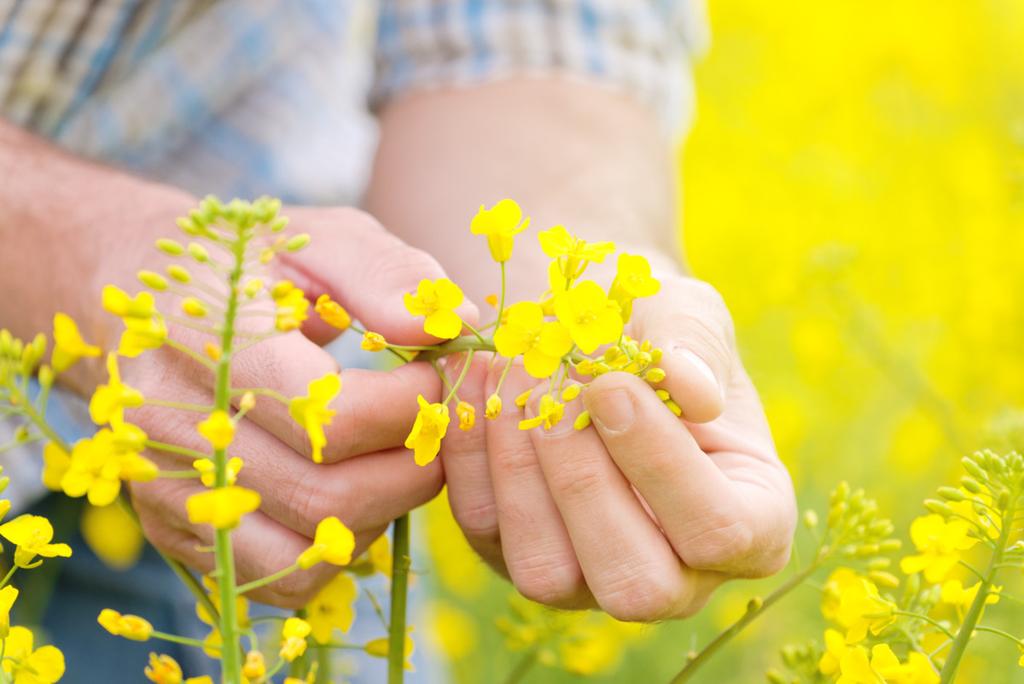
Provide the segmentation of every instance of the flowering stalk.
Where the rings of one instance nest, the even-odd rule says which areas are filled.
[[[222,680],[230,683],[241,681],[241,670],[236,602],[237,593],[234,562],[230,530],[217,528],[215,532],[216,579],[220,596],[220,617],[219,624],[224,646],[222,650]],[[221,354],[216,366],[216,379],[214,401],[215,410],[229,411],[231,396],[230,377],[234,338],[234,328],[237,316],[239,284],[244,270],[246,240],[241,236],[232,244],[234,262],[228,278],[228,297],[221,340]],[[215,487],[228,486],[227,458],[226,448],[214,449]]]
[[[394,521],[393,536],[391,594],[388,645],[388,684],[399,684],[404,681],[404,675],[408,575],[411,562],[409,551],[409,515],[405,514]]]
[[[1001,522],[1001,532],[994,546],[991,558],[976,595],[963,619],[940,674],[940,684],[947,684],[954,681],[962,659],[970,640],[974,633],[988,599],[1013,531],[1015,522],[1016,508],[1011,502],[1004,512]]]

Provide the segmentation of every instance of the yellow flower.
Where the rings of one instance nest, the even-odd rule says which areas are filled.
[[[158,684],[181,684],[183,678],[181,667],[174,658],[168,655],[164,654],[159,655],[151,652],[149,655],[149,661],[144,670],[144,674],[149,680]]]
[[[310,625],[312,638],[322,645],[330,642],[334,628],[346,634],[355,620],[355,605],[359,592],[355,581],[349,574],[339,573],[328,583],[306,607],[306,619]]]
[[[364,651],[371,656],[382,658],[387,658],[389,653],[389,637],[383,637],[371,640],[364,644]],[[404,661],[404,669],[408,671],[412,671],[411,657],[413,653],[415,646],[411,637],[408,633],[405,638],[403,651]],[[407,630],[412,631],[411,626]]]
[[[322,320],[336,329],[343,331],[348,329],[352,322],[351,316],[340,304],[332,300],[328,294],[321,294],[317,299],[315,305],[315,311]]]
[[[617,263],[617,272],[610,289],[610,297],[619,304],[625,322],[630,319],[633,300],[637,298],[651,296],[658,293],[660,289],[660,282],[652,277],[650,265],[645,257],[637,255],[620,254]]]
[[[249,615],[249,601],[243,596],[236,596],[236,614],[239,627],[245,629],[251,626]],[[208,597],[214,608],[219,612],[222,604],[218,585],[214,579],[207,575],[202,578],[203,584],[207,591]],[[196,602],[196,614],[199,620],[208,625],[216,627],[216,622],[211,618],[203,603]],[[220,639],[218,632],[211,642],[215,642],[219,649]],[[211,657],[219,657],[215,655]]]
[[[0,534],[17,547],[14,556],[14,564],[19,567],[24,568],[28,567],[37,555],[45,558],[62,557],[70,557],[72,552],[70,547],[64,543],[51,543],[54,531],[50,521],[41,516],[24,514],[0,526]]]
[[[900,672],[900,664],[898,659],[887,644],[877,644],[872,648],[870,660],[866,649],[859,646],[849,649],[843,656],[840,662],[840,668],[841,674],[837,682],[843,684],[879,684],[890,680]]]
[[[417,465],[426,465],[433,461],[440,449],[440,444],[446,433],[450,420],[448,406],[438,403],[429,403],[422,395],[418,395],[419,410],[412,429],[405,441],[405,447],[414,450],[414,458]]]
[[[846,629],[846,641],[851,644],[859,642],[866,638],[868,632],[877,635],[896,620],[893,612],[896,608],[895,604],[881,597],[876,586],[871,582],[863,578],[858,579],[846,585],[839,596],[838,603],[835,607],[834,621]]]
[[[0,639],[4,639],[8,636],[10,629],[10,611],[14,604],[19,594],[19,590],[9,584],[0,589]]]
[[[52,684],[60,680],[65,671],[64,657],[60,650],[50,644],[37,649],[33,648],[34,637],[31,631],[25,627],[15,626],[11,630],[4,643],[4,657],[1,668],[11,677],[12,684]]]
[[[377,352],[382,351],[387,348],[388,344],[384,336],[378,333],[370,331],[365,332],[361,342],[361,348],[366,351]]]
[[[492,258],[499,263],[508,261],[511,257],[515,236],[527,228],[529,224],[529,218],[523,218],[521,209],[517,203],[510,199],[503,199],[497,203],[490,209],[485,209],[483,205],[471,221],[471,232],[476,235],[485,235]]]
[[[445,277],[433,281],[426,279],[420,281],[415,293],[406,293],[403,298],[406,309],[412,316],[425,316],[424,330],[429,334],[442,339],[453,339],[460,335],[463,323],[454,310],[463,303],[464,295],[458,285]]]
[[[212,489],[191,495],[186,502],[187,511],[190,522],[195,524],[206,523],[217,529],[230,529],[236,527],[243,516],[256,510],[260,504],[260,496],[257,492],[236,485]]]
[[[109,423],[116,426],[124,422],[124,408],[134,408],[142,405],[144,401],[143,395],[137,390],[121,382],[116,353],[109,353],[107,359],[108,383],[97,387],[92,396],[89,405],[89,411],[92,421],[98,425]]]
[[[284,624],[282,630],[280,657],[287,661],[291,662],[304,653],[307,647],[306,637],[311,633],[311,626],[307,621],[296,617],[289,617]]]
[[[475,423],[475,407],[470,403],[463,401],[459,401],[456,407],[456,414],[459,420],[459,429],[463,431],[467,431],[471,430]]]
[[[818,666],[821,673],[830,677],[838,673],[840,669],[840,664],[843,658],[850,649],[842,633],[833,629],[827,629],[824,634],[825,646],[825,651],[819,661]]]
[[[114,501],[119,494],[122,480],[149,481],[157,477],[158,469],[154,464],[139,453],[143,449],[146,438],[145,434],[139,427],[123,422],[112,430],[105,428],[97,432],[92,438],[80,440],[74,445],[68,466],[60,481],[64,493],[72,497],[88,496],[89,502],[95,506],[104,506]]]
[[[226,449],[233,441],[235,430],[234,423],[226,411],[219,410],[214,411],[204,420],[197,425],[197,430],[210,444],[213,449],[218,450]]]
[[[74,320],[65,313],[56,313],[53,320],[53,332],[54,346],[51,359],[51,364],[55,372],[62,373],[76,363],[81,357],[98,357],[101,352],[100,348],[85,342]]]
[[[554,310],[559,322],[567,328],[573,342],[585,353],[590,354],[600,345],[615,342],[623,333],[623,321],[617,304],[608,298],[604,291],[594,281],[584,281],[566,292],[560,294],[555,298]]]
[[[555,321],[545,321],[541,306],[534,302],[519,302],[508,307],[505,320],[494,334],[494,343],[499,354],[510,359],[523,354],[525,369],[534,378],[548,378],[558,369],[563,357],[572,348],[573,342],[568,331],[562,323]]]
[[[969,587],[964,587],[960,579],[953,579],[945,581],[941,588],[941,601],[956,606],[958,610],[965,611],[970,607],[976,597],[981,585],[980,581]],[[1002,587],[992,586],[985,602],[986,606],[999,603]]]
[[[341,390],[341,380],[339,374],[331,373],[308,383],[308,396],[292,398],[289,404],[289,413],[296,422],[305,429],[309,437],[312,450],[312,460],[316,463],[321,463],[323,459],[323,449],[326,445],[326,438],[323,428],[330,423],[336,412],[327,407]]]
[[[936,684],[940,683],[940,677],[930,659],[925,655],[916,651],[910,651],[906,663],[902,665],[901,672],[895,677],[890,677],[887,681],[893,684]]]
[[[275,284],[270,292],[276,308],[275,315],[275,328],[283,332],[298,329],[308,316],[309,303],[301,289],[297,288],[289,281],[283,280]]]
[[[47,442],[43,451],[43,461],[42,482],[49,489],[56,491],[61,491],[61,481],[70,466],[70,455],[54,442]]]
[[[81,516],[81,533],[90,548],[109,567],[122,570],[127,569],[135,565],[144,548],[144,539],[138,524],[133,516],[116,500],[110,505],[99,507],[90,505],[86,507]]]
[[[545,430],[549,430],[562,420],[564,413],[564,404],[557,401],[549,394],[544,394],[540,400],[538,410],[538,415],[533,418],[521,420],[518,426],[520,430],[528,430],[543,425]]]
[[[582,274],[588,263],[602,263],[605,258],[615,250],[615,245],[611,242],[588,243],[569,233],[567,229],[560,224],[538,234],[538,239],[545,254],[551,258],[556,259],[562,276],[568,281],[574,280]]]
[[[266,673],[266,666],[265,659],[261,651],[255,650],[250,650],[246,655],[245,661],[242,672],[243,676],[251,680],[255,680],[263,677]]]
[[[167,338],[167,328],[162,316],[157,311],[152,293],[144,291],[139,293],[133,298],[124,291],[112,285],[106,285],[102,293],[102,303],[105,310],[121,318],[126,328],[121,337],[118,352],[121,356],[134,357],[146,350],[159,348]]]
[[[147,641],[152,635],[153,627],[147,620],[137,615],[123,614],[109,608],[102,610],[97,619],[98,623],[111,634],[135,641]]]
[[[491,420],[495,419],[501,414],[502,408],[502,400],[496,393],[492,393],[486,401],[485,410],[485,417]]]
[[[960,552],[970,550],[978,540],[969,536],[970,527],[966,521],[958,520],[947,521],[939,514],[931,514],[914,519],[910,529],[911,538],[919,553],[902,559],[900,566],[904,573],[913,574],[923,571],[925,580],[930,583],[940,583],[958,563],[960,559]]]
[[[337,517],[331,516],[322,520],[318,523],[312,545],[302,552],[297,560],[297,564],[303,569],[307,569],[321,562],[342,566],[350,563],[355,546],[354,534]]]
[[[213,461],[207,458],[193,460],[193,468],[199,472],[201,481],[206,487],[214,487],[216,479],[216,467]],[[226,484],[230,485],[234,485],[237,479],[237,476],[243,466],[243,462],[241,458],[237,457],[231,457],[226,464]]]

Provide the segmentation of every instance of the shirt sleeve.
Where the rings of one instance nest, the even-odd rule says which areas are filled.
[[[689,66],[693,57],[703,51],[706,42],[705,19],[700,0],[449,0],[382,0],[379,5],[376,52],[376,78],[371,100],[375,107],[412,90],[471,85],[518,75],[558,73],[580,78],[628,93],[654,109],[670,129],[675,129],[686,119],[693,100]]]

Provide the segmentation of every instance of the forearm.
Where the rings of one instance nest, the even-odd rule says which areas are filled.
[[[117,329],[99,307],[99,291],[104,281],[115,280],[123,287],[130,286],[131,273],[147,260],[143,255],[175,216],[188,209],[191,199],[180,190],[145,181],[74,157],[40,139],[0,120],[0,227],[0,324],[23,338],[50,328],[53,313],[60,309],[78,320],[86,338],[108,348],[116,342]]]
[[[388,105],[381,114],[382,138],[367,199],[369,210],[406,241],[431,253],[477,299],[496,290],[494,271],[483,240],[472,240],[467,233],[470,220],[481,203],[489,205],[506,196],[519,201],[538,229],[561,223],[589,240],[614,240],[623,251],[646,254],[660,271],[678,269],[676,183],[670,145],[665,140],[652,113],[628,99],[588,84],[556,79],[523,79],[462,90],[439,91],[413,95]],[[516,296],[535,296],[546,281],[546,261],[534,240],[517,245],[511,284]]]

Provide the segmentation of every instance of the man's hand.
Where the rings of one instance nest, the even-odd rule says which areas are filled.
[[[523,373],[510,376],[501,391],[505,412],[481,430],[449,436],[443,454],[451,507],[472,546],[529,598],[555,607],[599,606],[617,619],[645,621],[688,616],[701,609],[713,589],[730,577],[759,577],[778,571],[788,559],[795,519],[795,503],[789,475],[778,460],[757,394],[737,355],[729,313],[713,288],[688,277],[663,278],[661,294],[637,301],[628,333],[638,340],[649,339],[663,351],[664,386],[683,410],[683,419],[675,418],[644,381],[625,373],[610,373],[594,380],[579,401],[567,405],[566,416],[551,431],[517,429],[524,412],[515,408],[514,397],[537,383]],[[481,359],[461,397],[480,406],[497,383],[500,363],[489,369]],[[590,411],[594,427],[576,432],[572,422],[583,407]],[[524,416],[531,416],[548,383],[535,390]]]
[[[309,544],[317,523],[326,516],[337,516],[356,533],[358,553],[382,533],[391,520],[434,497],[442,485],[441,463],[418,467],[402,443],[415,418],[417,393],[438,401],[439,381],[429,365],[413,363],[389,372],[342,369],[342,391],[333,406],[338,412],[328,429],[324,465],[313,464],[307,437],[279,402],[263,397],[240,424],[229,453],[245,459],[238,483],[261,493],[261,509],[245,518],[233,535],[239,582],[248,582],[289,566]],[[312,234],[313,244],[301,254],[282,256],[273,276],[290,279],[311,298],[327,292],[369,328],[398,343],[421,344],[434,342],[402,308],[402,293],[414,289],[419,280],[444,275],[435,260],[385,232],[370,216],[351,209],[289,209],[283,211],[295,229]],[[338,332],[311,318],[306,329],[277,336],[237,355],[232,378],[233,387],[271,388],[287,396],[305,395],[308,381],[338,370],[335,361],[319,346]],[[213,568],[212,528],[190,525],[185,514],[185,500],[203,487],[197,480],[170,479],[131,485],[132,497],[147,538],[162,551],[204,572]],[[208,371],[167,347],[123,363],[127,381],[148,397],[209,405],[213,379]],[[202,414],[159,407],[147,407],[129,413],[128,419],[140,425],[153,440],[203,450],[207,446],[195,430]],[[253,594],[255,598],[289,608],[302,607],[337,570],[325,564],[291,576]],[[147,453],[163,469],[179,470],[191,468],[191,458],[164,452]],[[171,330],[179,339],[192,331]]]

